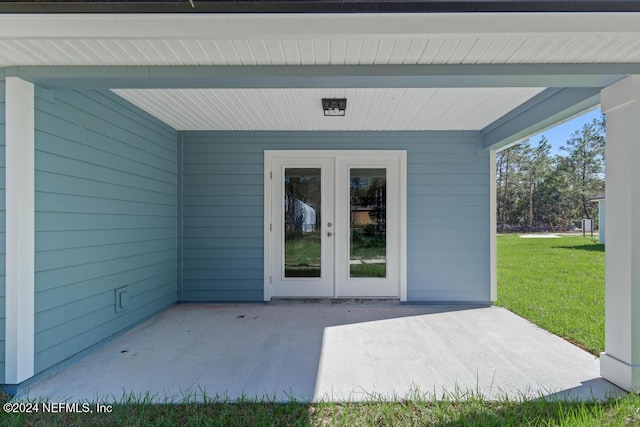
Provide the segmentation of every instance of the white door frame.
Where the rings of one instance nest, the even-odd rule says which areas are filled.
[[[264,279],[264,301],[271,301],[272,291],[273,242],[272,209],[273,205],[272,182],[273,173],[272,168],[273,159],[280,157],[305,159],[310,158],[359,159],[359,161],[369,159],[375,164],[375,159],[396,159],[399,164],[398,206],[399,222],[398,250],[399,256],[399,295],[400,301],[407,301],[407,251],[406,247],[407,241],[406,209],[407,195],[407,154],[405,150],[264,150],[264,157]],[[338,277],[336,270],[333,276]],[[334,267],[337,271],[337,262]]]
[[[282,238],[285,234],[283,220],[273,220],[269,229],[269,235],[276,236],[271,242],[272,269],[270,275],[270,282],[272,296],[276,296],[308,298],[332,298],[335,293],[335,250],[336,246],[333,227],[329,228],[327,224],[334,224],[335,202],[334,190],[335,186],[335,159],[327,157],[295,157],[277,156],[272,158],[270,175],[271,181],[272,199],[280,203],[272,203],[270,211],[272,218],[283,218],[284,185],[273,185],[277,182],[283,184],[286,168],[309,168],[321,170],[321,201],[319,205],[314,207],[321,220],[319,236],[321,240],[321,254],[320,273],[319,277],[285,277],[285,256]]]

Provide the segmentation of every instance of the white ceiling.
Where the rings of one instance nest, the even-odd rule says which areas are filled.
[[[542,88],[395,88],[373,89],[158,89],[116,90],[113,91],[178,130],[424,130],[476,130],[481,129],[543,90]],[[347,97],[347,110],[345,117],[324,117],[321,102],[322,97]]]
[[[295,65],[510,64],[591,64],[640,63],[640,14],[543,14],[362,14],[130,15],[0,15],[0,67],[21,66],[160,66]],[[520,88],[292,89],[122,89],[113,91],[177,129],[352,130],[378,130],[481,129],[537,94],[545,88]],[[343,118],[324,118],[320,106],[320,98],[334,96],[348,98],[347,116]]]

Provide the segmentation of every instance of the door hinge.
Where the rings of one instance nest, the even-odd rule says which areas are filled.
[[[272,225],[270,222],[270,231],[272,231]]]
[[[272,284],[272,276],[270,276],[270,284]]]
[[[270,171],[270,179],[272,179],[272,171]]]

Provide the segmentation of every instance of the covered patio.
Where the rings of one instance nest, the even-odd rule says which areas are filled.
[[[19,397],[57,401],[117,402],[127,398],[151,398],[157,402],[252,399],[289,402],[392,400],[408,398],[467,398],[475,395],[490,399],[535,397],[581,399],[602,399],[619,395],[623,391],[600,377],[598,358],[502,308],[479,306],[402,305],[380,302],[309,302],[233,305],[211,304],[184,304],[168,309],[98,349],[78,358],[24,391]]]
[[[611,388],[599,375],[628,391],[640,388],[640,226],[640,176],[634,170],[640,159],[640,15],[637,2],[608,2],[605,11],[595,1],[566,9],[568,2],[543,2],[549,10],[519,0],[489,3],[494,9],[481,13],[467,10],[377,11],[380,2],[347,1],[327,7],[372,7],[365,12],[281,10],[290,2],[236,2],[215,13],[104,13],[103,9],[73,14],[9,10],[0,14],[0,147],[2,216],[0,255],[0,383],[10,392],[19,391],[88,350],[126,333],[92,355],[31,389],[40,398],[61,391],[74,398],[116,394],[131,377],[130,392],[172,396],[202,385],[208,393],[290,396],[310,400],[323,398],[354,399],[372,393],[405,395],[414,384],[423,392],[473,388],[485,394],[586,392],[594,384],[601,398]],[[495,152],[600,104],[607,117],[607,207],[606,352],[598,360],[498,308],[458,309],[465,304],[490,306],[496,299]],[[349,173],[365,169],[393,177],[393,244],[385,242],[386,287],[382,292],[350,274],[349,253]],[[321,292],[283,276],[282,190],[287,167],[299,174],[320,170],[326,211],[316,225],[322,243]],[[257,305],[274,297],[353,298],[362,296],[418,305]],[[345,116],[323,116],[322,98],[347,99]],[[455,3],[468,8],[477,2],[405,2],[405,6]],[[241,303],[251,304],[225,307],[188,303]],[[108,377],[100,377],[96,365],[111,366]]]

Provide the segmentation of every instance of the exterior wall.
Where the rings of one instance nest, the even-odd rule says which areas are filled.
[[[183,178],[183,276],[180,300],[188,301],[261,301],[263,296],[263,150],[296,149],[406,149],[408,160],[408,248],[408,301],[490,301],[490,169],[489,152],[480,148],[479,132],[187,132],[182,134]]]
[[[39,372],[95,344],[176,302],[177,278],[177,132],[108,91],[45,90],[36,87],[35,182],[36,239],[35,292],[35,372]],[[115,313],[115,289],[127,286],[128,308],[120,313]]]
[[[5,261],[6,246],[5,231],[6,222],[5,213],[5,116],[5,89],[4,72],[0,69],[0,384],[4,384],[5,374],[5,270],[6,266]]]

